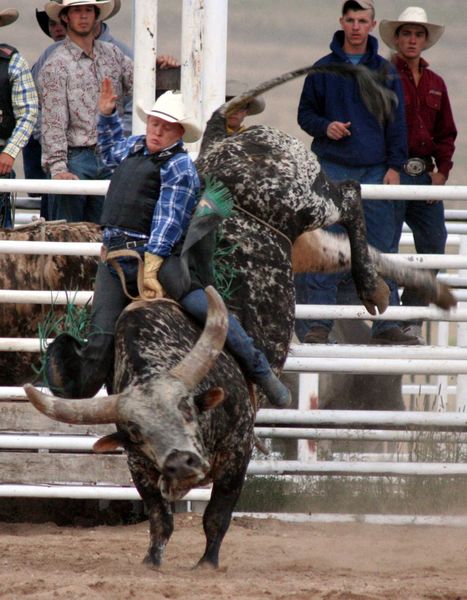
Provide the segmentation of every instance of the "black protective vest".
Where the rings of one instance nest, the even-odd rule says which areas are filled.
[[[13,54],[17,53],[17,49],[6,44],[0,44],[0,138],[6,140],[11,136],[16,124],[16,120],[14,115],[11,97],[12,89],[8,73],[9,63]]]
[[[104,204],[100,224],[104,227],[118,227],[150,235],[152,219],[156,202],[159,198],[160,188],[160,169],[165,162],[177,153],[186,152],[180,144],[172,149],[149,155],[144,155],[144,148],[130,155],[122,161],[113,173]]]

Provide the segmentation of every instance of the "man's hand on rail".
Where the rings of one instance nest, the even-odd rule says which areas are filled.
[[[73,173],[69,172],[61,172],[56,174],[51,178],[54,180],[78,180],[79,178],[78,176]]]
[[[1,153],[0,154],[0,174],[1,176],[9,174],[12,171],[15,159],[8,154],[4,152],[3,152]]]

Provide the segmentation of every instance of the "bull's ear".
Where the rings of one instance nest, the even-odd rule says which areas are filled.
[[[201,412],[215,408],[221,404],[224,400],[224,392],[223,388],[215,387],[195,397],[195,403],[197,407]]]
[[[116,432],[101,438],[95,442],[93,446],[93,450],[98,453],[116,451],[119,447],[124,448],[126,443],[128,442],[128,438],[126,434],[122,432]]]

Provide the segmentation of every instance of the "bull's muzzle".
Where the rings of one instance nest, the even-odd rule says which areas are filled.
[[[200,479],[205,476],[209,467],[208,463],[192,452],[188,451],[182,451],[174,450],[167,456],[162,469],[163,476],[169,481],[181,481],[194,479]]]

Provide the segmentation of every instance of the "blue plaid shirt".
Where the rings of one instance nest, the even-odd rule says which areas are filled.
[[[33,79],[29,68],[26,62],[19,53],[15,53],[12,57],[9,64],[8,71],[9,80],[11,84],[11,98],[13,110],[16,121],[15,127],[3,151],[15,159],[24,146],[26,145],[30,137],[37,119],[38,109],[38,99]]]
[[[147,251],[163,257],[169,256],[173,248],[187,230],[194,208],[197,202],[200,185],[199,178],[195,167],[190,157],[185,153],[178,153],[162,165],[160,173],[161,183],[159,198],[156,204],[152,220],[150,236],[145,236],[131,231],[113,228],[104,232],[104,241],[114,234],[124,233],[132,237],[144,239],[148,237]],[[117,112],[109,116],[99,115],[97,128],[98,136],[98,149],[104,164],[112,169],[119,165],[128,155],[144,148],[145,155],[149,153],[145,145],[145,136],[139,135],[126,138],[123,133],[122,122]],[[162,157],[167,148],[158,153]]]

